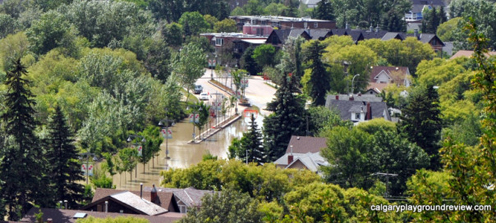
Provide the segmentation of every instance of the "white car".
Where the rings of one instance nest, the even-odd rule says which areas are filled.
[[[202,93],[199,95],[199,99],[202,100],[209,100],[209,95],[206,93]]]

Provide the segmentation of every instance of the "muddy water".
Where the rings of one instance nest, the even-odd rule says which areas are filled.
[[[193,129],[192,124],[185,121],[177,124],[171,128],[173,133],[173,138],[168,140],[168,146],[170,159],[165,159],[166,143],[164,142],[161,146],[162,150],[156,158],[145,165],[145,171],[143,171],[143,164],[138,164],[137,173],[133,171],[131,180],[130,173],[115,174],[113,178],[113,184],[117,186],[117,189],[134,190],[139,190],[140,182],[149,187],[153,184],[160,185],[160,171],[170,168],[186,168],[198,163],[202,160],[202,156],[209,152],[213,155],[223,159],[227,158],[228,147],[234,137],[241,137],[243,132],[247,130],[247,125],[243,119],[240,120],[227,127],[215,135],[199,144],[188,144],[192,137]],[[261,119],[256,121],[261,124]],[[195,133],[198,134],[198,128]]]

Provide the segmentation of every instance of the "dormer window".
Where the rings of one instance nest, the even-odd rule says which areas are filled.
[[[218,46],[222,46],[223,44],[223,38],[216,38],[216,40],[215,45]]]

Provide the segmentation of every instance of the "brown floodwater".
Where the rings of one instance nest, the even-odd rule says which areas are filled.
[[[132,176],[132,180],[129,172],[114,175],[113,179],[113,183],[118,189],[133,190],[139,190],[140,182],[149,187],[153,184],[160,185],[160,171],[170,168],[187,168],[200,162],[204,154],[210,153],[223,159],[227,158],[228,147],[231,143],[232,139],[236,137],[238,138],[242,137],[242,133],[247,130],[248,123],[242,118],[219,132],[210,138],[198,144],[191,144],[188,142],[192,139],[193,129],[192,125],[186,118],[183,122],[177,123],[171,128],[173,138],[168,140],[168,146],[170,159],[165,159],[166,143],[164,139],[159,156],[145,165],[145,169],[143,172],[143,164],[138,164],[137,171],[133,171]],[[261,123],[261,116],[256,122]],[[198,128],[195,133],[198,134]]]

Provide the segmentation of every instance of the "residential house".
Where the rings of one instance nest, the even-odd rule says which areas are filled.
[[[19,222],[36,222],[36,214],[38,214],[40,210],[43,214],[42,218],[43,222],[50,223],[75,223],[77,220],[86,218],[90,216],[101,219],[109,218],[124,217],[129,217],[142,218],[147,220],[151,223],[171,223],[176,222],[184,217],[184,214],[176,213],[167,213],[159,215],[153,216],[137,214],[116,213],[108,212],[101,212],[82,210],[57,209],[49,208],[42,208],[32,207],[26,214]]]
[[[422,20],[424,16],[423,13],[424,9],[429,8],[427,9],[432,9],[432,7],[440,8],[441,7],[446,7],[446,6],[443,0],[411,0],[412,2],[412,8],[409,12],[405,14],[405,21],[409,22],[413,22]]]
[[[276,28],[281,30],[295,28],[313,28],[311,29],[322,28],[331,29],[336,28],[336,21],[325,20],[313,19],[306,17],[300,18],[280,16],[230,16],[228,17],[236,21],[238,28],[238,30],[242,30],[243,26],[248,23],[254,25],[269,25],[273,27],[278,27]]]
[[[135,214],[142,214],[152,216],[158,215],[170,212],[180,212],[178,205],[172,192],[160,192],[151,190],[147,192],[141,191],[135,191],[119,190],[98,188],[95,192],[92,202],[81,209],[84,210],[102,212],[109,212]]]
[[[205,194],[211,194],[215,191],[207,190],[199,190],[191,187],[182,189],[174,188],[163,188],[145,187],[144,190],[146,192],[155,190],[159,193],[172,193],[178,208],[178,212],[183,213],[187,213],[188,209],[195,208],[200,208],[202,203],[201,199],[202,199]]]
[[[365,93],[366,94],[377,94],[381,93],[384,88],[390,84],[395,84],[398,86],[403,86],[410,87],[412,79],[408,67],[400,67],[378,66],[374,66],[371,71],[370,76],[369,84]]]
[[[316,8],[318,3],[322,0],[300,0],[300,2],[304,4],[309,8]]]
[[[374,95],[363,95],[359,94],[357,95],[351,95],[347,97],[340,95],[328,95],[325,106],[330,109],[334,109],[339,113],[342,120],[348,120],[354,122],[355,124],[377,118],[383,118],[386,120],[391,121],[392,120],[387,107],[386,102],[378,101],[383,99]]]
[[[474,51],[466,50],[460,50],[454,54],[450,59],[454,59],[460,57],[466,57],[471,58],[474,53]],[[488,57],[496,55],[496,52],[487,52],[489,53],[484,54]]]
[[[292,136],[288,145],[286,153],[274,162],[278,168],[284,168],[307,169],[313,172],[321,174],[319,168],[322,166],[328,166],[329,164],[320,154],[321,149],[327,147],[326,138],[313,137],[303,136]]]

